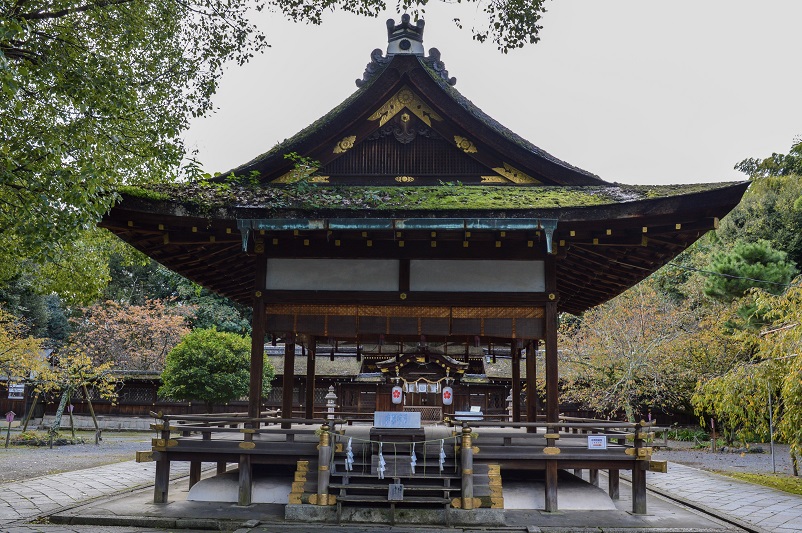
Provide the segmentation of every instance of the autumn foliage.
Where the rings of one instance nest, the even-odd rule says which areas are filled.
[[[159,373],[163,370],[166,355],[190,330],[186,323],[187,318],[194,310],[192,306],[168,305],[164,300],[147,300],[144,305],[133,305],[109,301],[102,304],[96,304],[83,310],[83,315],[74,320],[74,332],[70,339],[72,344],[82,348],[96,365],[110,363],[116,370],[153,372]]]

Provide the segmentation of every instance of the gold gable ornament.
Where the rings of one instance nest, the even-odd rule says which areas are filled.
[[[503,167],[496,167],[491,170],[493,170],[502,176],[518,184],[542,184],[540,181],[513,167],[507,163],[503,163]]]
[[[431,120],[442,121],[443,119],[437,114],[408,88],[404,87],[367,119],[373,121],[379,120],[379,125],[382,126],[399,113],[402,109],[406,108],[410,111],[428,126],[431,127]]]

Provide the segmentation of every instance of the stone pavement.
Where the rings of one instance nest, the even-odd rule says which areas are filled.
[[[39,530],[23,525],[28,521],[52,514],[100,498],[152,485],[155,477],[155,462],[141,463],[127,461],[108,465],[39,477],[24,481],[0,484],[0,532],[26,532]],[[177,463],[171,469],[173,478],[188,475],[188,463]],[[127,528],[126,532],[143,530]],[[82,529],[79,531],[92,531],[89,529]]]
[[[667,474],[648,472],[647,477],[647,485],[650,490],[669,497],[694,508],[720,516],[725,516],[734,523],[746,529],[758,532],[793,533],[802,532],[802,496],[792,494],[676,463],[669,463]]]
[[[61,525],[48,523],[47,516],[80,512],[84,504],[105,506],[116,501],[122,502],[128,499],[148,500],[151,492],[138,490],[153,484],[155,463],[139,463],[129,461],[120,463],[0,485],[0,532],[17,533],[153,533],[171,528],[154,528],[155,524],[144,523],[113,527],[106,525]],[[702,511],[720,516],[748,531],[789,533],[802,531],[802,497],[740,481],[671,462],[668,474],[648,474],[649,488],[660,494]],[[540,527],[516,528],[531,531],[609,531],[598,524],[606,521],[600,513],[590,514],[581,529],[564,529],[558,525],[575,512],[547,514],[539,515]],[[319,525],[263,523],[258,526],[239,530],[258,532],[310,531],[320,529]],[[651,497],[650,510],[643,524],[653,521],[655,527],[661,516],[673,513],[656,497]],[[610,524],[619,531],[642,531],[650,528],[636,525],[637,514]],[[326,525],[326,532],[369,531],[371,526],[338,526]],[[186,464],[173,464],[173,479],[187,475]],[[410,528],[382,526],[383,530],[397,532],[414,530]],[[732,531],[736,529],[719,526],[709,530]],[[706,522],[705,518],[698,516],[699,524]],[[181,529],[182,533],[190,533],[191,529]],[[697,531],[701,529],[690,528],[683,531]],[[622,486],[622,497],[628,491]],[[179,483],[184,488],[185,480]]]

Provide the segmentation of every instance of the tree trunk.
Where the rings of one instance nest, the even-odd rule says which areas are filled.
[[[33,413],[37,405],[40,394],[39,392],[35,392],[34,398],[30,407],[25,417],[22,431],[24,432],[27,431],[27,428]]]
[[[55,415],[54,421],[49,433],[50,435],[51,447],[52,445],[52,441],[55,436],[58,432],[60,428],[61,421],[63,414],[65,408],[71,396],[72,391],[72,387],[68,387],[63,391],[60,402]]]
[[[92,418],[95,429],[95,444],[98,445],[101,439],[100,437],[101,431],[100,431],[97,419],[91,401],[86,385],[82,385],[83,389],[84,396],[87,402],[88,407]]]
[[[798,462],[798,458],[795,452],[791,451],[792,467],[794,476],[797,477],[799,476]]]

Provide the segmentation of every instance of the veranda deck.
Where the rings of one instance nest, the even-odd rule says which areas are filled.
[[[546,472],[546,509],[557,510],[557,470],[590,470],[590,481],[598,485],[598,470],[608,471],[610,497],[617,500],[619,493],[619,470],[632,470],[633,513],[645,513],[645,471],[664,466],[650,461],[651,448],[647,447],[649,423],[564,420],[558,424],[481,421],[465,421],[459,426],[441,424],[423,426],[425,440],[420,442],[388,442],[383,445],[383,460],[394,468],[404,464],[403,477],[421,477],[409,472],[408,464],[413,443],[418,457],[444,450],[453,468],[462,478],[462,497],[455,498],[454,507],[469,499],[464,508],[473,508],[473,470],[497,469],[500,473],[525,470]],[[310,419],[285,419],[270,417],[255,419],[223,415],[161,416],[153,414],[162,421],[152,426],[160,435],[153,439],[152,453],[157,465],[154,503],[166,503],[170,462],[190,461],[190,487],[200,479],[201,462],[217,462],[219,473],[225,472],[231,463],[239,468],[240,505],[250,505],[254,465],[282,465],[304,470],[305,491],[316,494],[308,500],[332,505],[336,499],[328,490],[331,471],[342,469],[348,445],[367,475],[376,475],[377,442],[371,439],[371,424],[361,421]],[[596,449],[590,446],[588,436],[603,445]],[[487,497],[481,505],[492,506],[495,502]],[[393,478],[393,472],[387,472],[387,478]],[[500,487],[494,494],[500,497]]]

